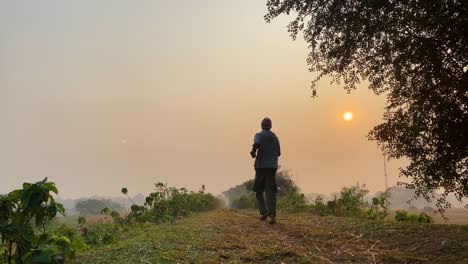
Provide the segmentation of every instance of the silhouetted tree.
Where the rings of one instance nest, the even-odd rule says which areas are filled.
[[[324,75],[332,76],[334,82],[344,82],[344,88],[350,93],[361,80],[369,81],[369,87],[377,94],[384,94],[388,97],[383,123],[373,128],[368,137],[376,141],[389,158],[407,157],[411,163],[401,170],[400,175],[411,180],[407,187],[415,190],[416,195],[429,199],[434,190],[443,190],[444,194],[437,199],[438,209],[442,210],[450,206],[446,199],[448,193],[454,193],[458,199],[468,196],[468,0],[410,0],[406,1],[386,0],[267,0],[268,12],[264,19],[268,22],[282,14],[294,14],[295,18],[288,24],[288,30],[294,40],[301,31],[311,51],[307,59],[311,71],[318,72],[318,77],[312,81],[312,95],[316,96],[316,83]]]

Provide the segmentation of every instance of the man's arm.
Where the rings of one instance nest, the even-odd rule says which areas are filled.
[[[278,151],[278,157],[281,156],[281,149],[279,140],[277,137]]]
[[[260,141],[259,136],[257,133],[254,138],[254,144],[252,145],[252,149],[250,153],[250,154],[252,158],[256,158],[256,153],[260,146]]]
[[[256,153],[259,147],[259,144],[255,144],[255,142],[252,146],[252,149],[250,153],[252,157],[252,158],[256,158]]]

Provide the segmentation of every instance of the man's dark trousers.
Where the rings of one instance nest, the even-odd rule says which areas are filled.
[[[277,187],[275,178],[277,169],[275,168],[256,168],[256,172],[254,184],[254,188],[253,188],[256,193],[257,205],[261,214],[263,215],[267,214],[272,216],[276,216],[276,199]],[[266,207],[265,205],[265,201],[263,196],[263,192],[267,193],[266,194]]]

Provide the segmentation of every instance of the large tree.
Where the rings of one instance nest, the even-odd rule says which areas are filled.
[[[360,81],[366,80],[373,92],[387,96],[386,112],[383,123],[376,126],[369,133],[369,139],[376,140],[389,159],[405,157],[411,162],[408,166],[400,169],[401,176],[411,179],[405,186],[416,190],[416,195],[429,199],[434,190],[441,190],[445,193],[437,200],[440,211],[450,206],[445,198],[451,192],[459,199],[468,196],[468,5],[468,0],[267,0],[268,13],[264,16],[267,23],[282,14],[295,16],[288,26],[288,30],[294,40],[301,31],[311,50],[307,60],[311,71],[316,72],[318,77],[312,81],[312,94],[316,96],[315,84],[323,76],[332,76],[334,81],[343,83],[346,90],[352,91]]]

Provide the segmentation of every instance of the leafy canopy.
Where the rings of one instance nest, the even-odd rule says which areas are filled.
[[[410,0],[406,1],[382,0],[267,0],[268,13],[264,16],[267,23],[281,14],[294,14],[295,18],[288,24],[288,30],[294,40],[301,31],[311,50],[307,59],[311,71],[318,73],[318,77],[312,81],[313,96],[316,96],[316,83],[324,75],[332,76],[334,82],[344,82],[344,87],[348,92],[356,88],[357,84],[364,80],[369,81],[369,87],[377,94],[385,94],[387,98],[386,111],[383,123],[376,126],[369,132],[369,139],[377,141],[384,152],[390,158],[408,157],[410,164],[401,170],[401,176],[410,178],[410,183],[402,185],[416,190],[416,195],[429,199],[433,190],[443,190],[444,194],[438,199],[437,204],[440,210],[450,206],[445,197],[450,193],[454,193],[458,199],[468,196],[468,9],[468,2],[464,0]]]

